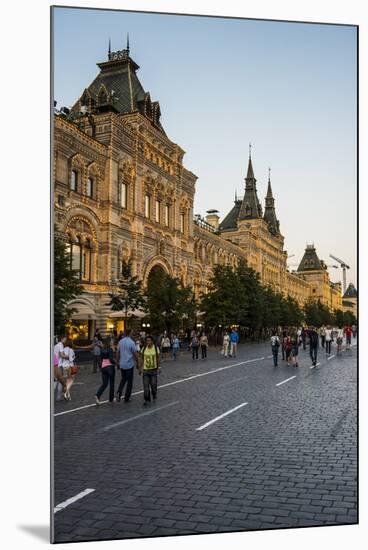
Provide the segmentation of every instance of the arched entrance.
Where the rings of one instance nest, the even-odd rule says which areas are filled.
[[[160,265],[156,263],[151,269],[148,274],[147,279],[147,288],[148,288],[154,284],[158,284],[165,279],[165,277],[167,274],[166,270]]]

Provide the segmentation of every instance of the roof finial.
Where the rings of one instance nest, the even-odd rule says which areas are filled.
[[[109,42],[108,53],[108,58],[110,61],[111,55],[111,38],[109,38]]]
[[[271,169],[269,166],[268,171],[268,180],[270,183],[270,179]]]
[[[250,142],[249,144],[249,159],[251,159],[251,150],[252,146]]]
[[[237,198],[237,190],[235,190],[235,201],[236,203],[238,199]]]
[[[129,45],[129,33],[127,33],[127,53],[129,57],[130,48]]]

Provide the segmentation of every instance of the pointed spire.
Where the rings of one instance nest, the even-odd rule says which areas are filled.
[[[270,176],[271,168],[269,168],[268,171],[269,171],[268,178],[268,185],[266,198],[269,199],[273,199],[273,195],[272,192]]]
[[[109,38],[109,42],[108,53],[108,58],[110,61],[111,57],[111,38]]]
[[[129,31],[127,34],[127,46],[126,48],[127,52],[128,57],[130,52],[129,41]]]
[[[235,201],[236,203],[238,199],[237,196],[237,190],[235,190]]]

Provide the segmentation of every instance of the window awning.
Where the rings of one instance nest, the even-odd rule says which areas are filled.
[[[69,308],[72,308],[76,310],[71,316],[72,320],[95,320],[97,319],[96,315],[94,311],[91,307],[86,304],[77,302],[70,304]]]

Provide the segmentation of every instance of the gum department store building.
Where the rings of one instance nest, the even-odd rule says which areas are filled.
[[[330,282],[326,266],[318,257],[313,245],[309,245],[296,272],[290,273],[287,268],[287,255],[276,214],[270,179],[263,209],[257,195],[256,181],[250,155],[243,198],[235,199],[233,207],[221,223],[216,211],[209,211],[205,220],[192,214],[197,176],[183,166],[184,149],[170,140],[160,122],[160,106],[143,88],[136,74],[139,67],[129,55],[129,48],[114,53],[109,46],[108,61],[98,63],[100,72],[72,108],[57,111],[54,118],[54,220],[58,229],[67,241],[73,267],[79,270],[84,292],[70,304],[77,310],[73,315],[73,322],[80,339],[89,338],[97,326],[103,332],[123,328],[122,316],[107,306],[109,292],[116,291],[122,259],[132,258],[133,273],[140,277],[145,286],[153,270],[161,270],[179,278],[186,285],[191,285],[197,297],[206,290],[214,264],[236,266],[239,259],[244,258],[260,275],[262,283],[296,299],[301,305],[310,298],[319,299],[331,309],[342,309],[341,285]]]

